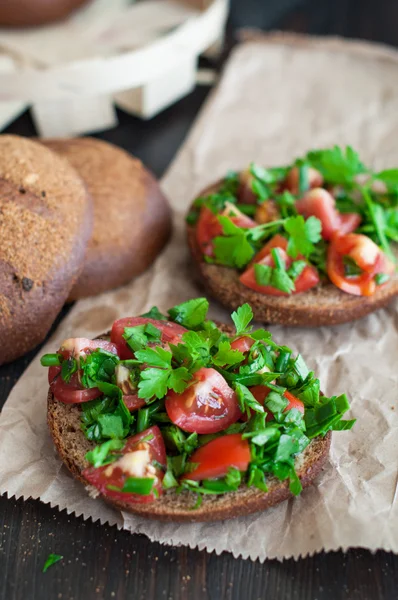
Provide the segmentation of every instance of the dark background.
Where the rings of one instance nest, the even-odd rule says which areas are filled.
[[[386,552],[378,552],[374,555],[364,550],[321,554],[298,561],[267,561],[263,564],[234,558],[226,553],[219,556],[185,548],[172,548],[149,542],[147,538],[73,517],[32,500],[25,502],[1,496],[0,501],[0,600],[106,599],[229,600],[376,600],[396,600],[398,596],[398,557]],[[360,38],[398,45],[398,0],[273,0],[232,0],[226,47],[221,59],[213,63],[220,69],[234,42],[237,28],[245,26]],[[164,172],[189,130],[208,93],[209,89],[202,87],[148,123],[119,112],[120,126],[98,137],[120,145],[139,157],[160,177]],[[12,387],[38,350],[10,365],[0,367],[0,409]],[[30,136],[36,134],[29,116],[25,114],[8,128],[7,132]],[[41,572],[48,553],[63,554],[64,559],[45,574]]]

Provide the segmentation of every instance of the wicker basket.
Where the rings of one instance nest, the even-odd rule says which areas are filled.
[[[4,127],[28,106],[32,105],[32,113],[39,136],[70,136],[107,129],[117,124],[115,104],[143,118],[150,118],[192,90],[196,81],[197,60],[199,55],[222,39],[228,11],[228,0],[147,0],[131,4],[129,0],[96,0],[61,24],[20,31],[0,30],[0,45],[4,52],[0,57],[0,128]]]

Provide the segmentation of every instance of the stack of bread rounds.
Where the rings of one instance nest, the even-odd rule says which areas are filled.
[[[123,285],[142,272],[151,264],[167,242],[171,229],[171,213],[167,202],[156,180],[138,159],[134,158],[123,150],[113,145],[94,138],[83,138],[67,140],[49,140],[42,142],[48,147],[67,158],[83,179],[93,200],[94,208],[94,228],[88,247],[84,268],[78,280],[69,295],[69,301],[101,293],[107,290]]]
[[[0,137],[0,357],[0,364],[13,360],[33,348],[43,340],[63,305],[82,268],[87,244],[92,228],[92,206],[90,197],[83,182],[77,173],[67,161],[36,142],[15,136],[5,135]]]
[[[44,143],[14,136],[2,135],[0,139],[0,338],[0,364],[11,361],[31,350],[44,339],[60,310],[65,302],[92,295],[123,285],[148,267],[167,242],[171,229],[171,215],[169,206],[156,180],[143,166],[141,162],[115,146],[95,139],[50,140]]]

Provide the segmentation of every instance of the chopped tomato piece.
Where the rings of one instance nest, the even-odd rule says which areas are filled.
[[[188,479],[198,481],[205,479],[219,478],[226,475],[230,467],[234,467],[241,471],[246,471],[251,459],[250,448],[248,440],[242,438],[242,434],[230,434],[212,440],[195,451],[190,458],[190,462],[198,465],[194,470],[183,475],[182,479]]]
[[[263,294],[277,296],[289,296],[289,294],[281,290],[270,285],[261,285],[256,281],[254,264],[251,264],[239,278],[242,284],[253,290]],[[295,281],[295,289],[292,294],[300,293],[310,289],[319,283],[319,277],[317,269],[313,265],[307,264]],[[277,246],[268,246],[268,254],[264,254],[264,248],[261,252],[265,255],[259,260],[256,260],[256,263],[273,267],[275,267],[274,257],[270,254],[272,248]],[[284,261],[287,269],[291,265],[292,260],[283,249],[279,247],[281,256]]]
[[[231,343],[231,349],[236,350],[237,350],[242,353],[244,353],[248,352],[254,343],[253,339],[247,336],[243,336],[243,337],[238,338]]]
[[[134,354],[128,346],[123,336],[126,327],[133,327],[150,323],[161,331],[161,343],[164,347],[171,343],[177,345],[181,340],[182,335],[187,332],[187,329],[178,324],[171,322],[142,317],[127,317],[115,321],[112,327],[111,335],[111,339],[117,348],[119,356],[122,360],[133,358]]]
[[[304,403],[288,391],[286,390],[284,393],[285,398],[290,402],[284,411],[285,412],[286,412],[294,408],[301,412],[303,415],[305,411]]]
[[[299,213],[303,215],[306,219],[311,216],[315,216],[321,221],[322,227],[322,237],[326,240],[330,240],[336,232],[348,233],[357,228],[361,220],[360,215],[353,213],[341,214],[335,207],[335,198],[325,189],[317,187],[311,190],[306,193],[303,198],[299,199],[296,203],[296,207]]]
[[[364,235],[351,233],[344,236],[335,236],[328,247],[327,268],[328,276],[332,282],[341,290],[354,295],[365,296],[370,296],[374,294],[377,287],[382,287],[376,285],[375,276],[379,273],[384,273],[389,275],[394,272],[394,265],[376,244],[371,239]],[[362,270],[361,274],[353,276],[347,276],[345,272],[344,261],[345,256],[350,257],[358,266]]]
[[[185,431],[203,434],[220,432],[239,419],[241,415],[236,394],[230,387],[222,375],[212,368],[201,368],[194,374],[192,382],[186,390],[180,394],[173,391],[168,392],[165,405],[167,413],[172,422]]]
[[[84,388],[80,382],[78,373],[76,372],[72,375],[68,384],[61,378],[61,366],[54,366],[49,368],[48,377],[50,387],[52,392],[57,400],[69,404],[78,404],[96,399],[103,394],[98,388]],[[90,340],[86,338],[70,338],[62,343],[59,351],[65,360],[72,356],[78,360],[80,356],[83,356],[99,348],[117,355],[117,349],[115,345],[105,340]]]
[[[223,230],[218,218],[221,215],[214,214],[210,209],[205,206],[202,206],[198,222],[196,228],[196,237],[203,254],[210,256],[213,254],[213,240],[214,238],[222,235]],[[230,216],[224,214],[236,225],[240,227],[249,229],[255,227],[257,224],[250,218],[234,208],[235,215]]]
[[[124,403],[129,411],[132,412],[139,410],[139,409],[144,407],[146,404],[145,400],[139,398],[137,394],[129,394],[127,395],[123,395],[123,399]]]
[[[338,234],[343,235],[348,234],[356,230],[359,226],[361,222],[361,216],[357,213],[340,213],[339,216],[340,222],[338,228]]]
[[[49,368],[48,377],[50,388],[56,399],[57,400],[67,404],[78,404],[96,399],[102,395],[102,392],[97,388],[85,388],[79,383],[78,373],[74,373],[67,384],[61,377],[61,366],[53,366]]]
[[[257,254],[253,257],[252,263],[260,263],[261,259],[269,255],[270,255],[272,248],[279,248],[285,251],[287,250],[288,240],[280,234],[277,234],[271,238]]]
[[[84,470],[82,474],[85,479],[105,496],[110,499],[129,504],[142,503],[150,503],[163,493],[162,483],[164,471],[159,465],[165,468],[167,463],[165,445],[160,431],[157,426],[153,426],[148,429],[127,439],[124,447],[120,452],[122,460],[98,468],[90,467]],[[147,495],[117,491],[108,487],[110,486],[122,489],[126,480],[131,477],[144,478],[153,478],[154,482],[151,493]]]
[[[298,167],[293,167],[289,172],[286,179],[286,187],[291,193],[295,195],[299,194],[299,180],[300,176]],[[321,173],[317,170],[311,167],[307,168],[309,188],[319,188],[323,183],[323,177]]]

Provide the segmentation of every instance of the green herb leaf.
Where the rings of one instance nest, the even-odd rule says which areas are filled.
[[[62,361],[61,370],[61,376],[63,380],[65,383],[69,383],[72,375],[77,372],[78,369],[78,365],[76,359],[72,357]]]
[[[168,311],[170,318],[175,322],[189,329],[197,329],[202,325],[206,318],[209,306],[208,300],[205,298],[198,298],[189,300],[179,305],[175,306]]]
[[[235,349],[231,349],[231,342],[226,340],[220,342],[217,353],[213,356],[212,360],[215,365],[220,366],[230,366],[238,364],[244,360],[245,358],[244,354]]]
[[[272,266],[255,263],[254,268],[255,279],[256,283],[262,286],[269,286],[270,284],[273,272]]]
[[[157,367],[167,369],[171,367],[172,353],[163,349],[161,346],[153,348],[147,348],[136,352],[136,357],[139,361],[148,365],[152,367]]]
[[[166,316],[159,311],[158,307],[154,306],[149,310],[149,311],[139,316],[149,318],[157,320],[161,320],[166,321],[168,320],[167,316]]]
[[[295,258],[300,254],[306,257],[308,257],[314,249],[314,244],[321,240],[321,234],[322,226],[320,220],[313,216],[311,216],[306,221],[302,215],[287,218],[284,223],[284,229],[289,235],[287,252],[290,257]]]
[[[118,356],[105,350],[99,348],[81,358],[80,364],[81,372],[81,379],[82,385],[86,388],[98,387],[98,383],[101,382],[109,383],[113,381],[116,366],[119,362]]]
[[[100,445],[96,446],[93,450],[88,452],[85,456],[86,460],[94,467],[97,468],[111,463],[118,459],[120,455],[111,453],[115,451],[120,450],[125,446],[125,442],[119,439],[110,439],[110,440]]]
[[[377,285],[382,285],[388,281],[390,280],[390,275],[389,275],[385,273],[377,273],[375,276],[375,281]]]
[[[40,361],[42,366],[45,367],[57,366],[61,365],[61,362],[63,359],[62,355],[58,354],[46,354],[41,357]]]
[[[241,306],[237,308],[237,310],[232,313],[231,317],[236,329],[236,334],[239,336],[244,334],[250,332],[252,328],[249,328],[249,325],[253,319],[253,312],[249,304],[246,303]]]
[[[312,151],[308,153],[306,159],[312,167],[319,170],[328,184],[343,184],[341,183],[351,184],[355,176],[366,171],[365,167],[360,160],[358,153],[349,146],[345,150],[335,145],[333,148]]]
[[[121,490],[107,485],[108,489],[112,489],[115,491],[120,491],[124,493],[131,493],[146,496],[150,495],[153,490],[154,479],[145,477],[141,478],[135,477],[129,477],[125,479],[123,487]]]
[[[237,396],[240,408],[242,412],[246,412],[250,411],[250,409],[260,413],[264,413],[264,408],[255,398],[248,388],[240,383],[235,383],[235,389]]]
[[[244,230],[239,230],[238,234],[227,237],[218,237],[214,238],[213,242],[215,261],[220,264],[241,269],[253,258],[255,251],[250,243]]]
[[[126,327],[124,330],[123,336],[129,348],[134,352],[144,349],[149,343],[161,343],[161,331],[152,324],[148,323],[132,327]]]
[[[63,559],[63,556],[56,554],[50,554],[47,559],[43,567],[42,572],[46,573],[49,568],[53,565],[59,561]]]

